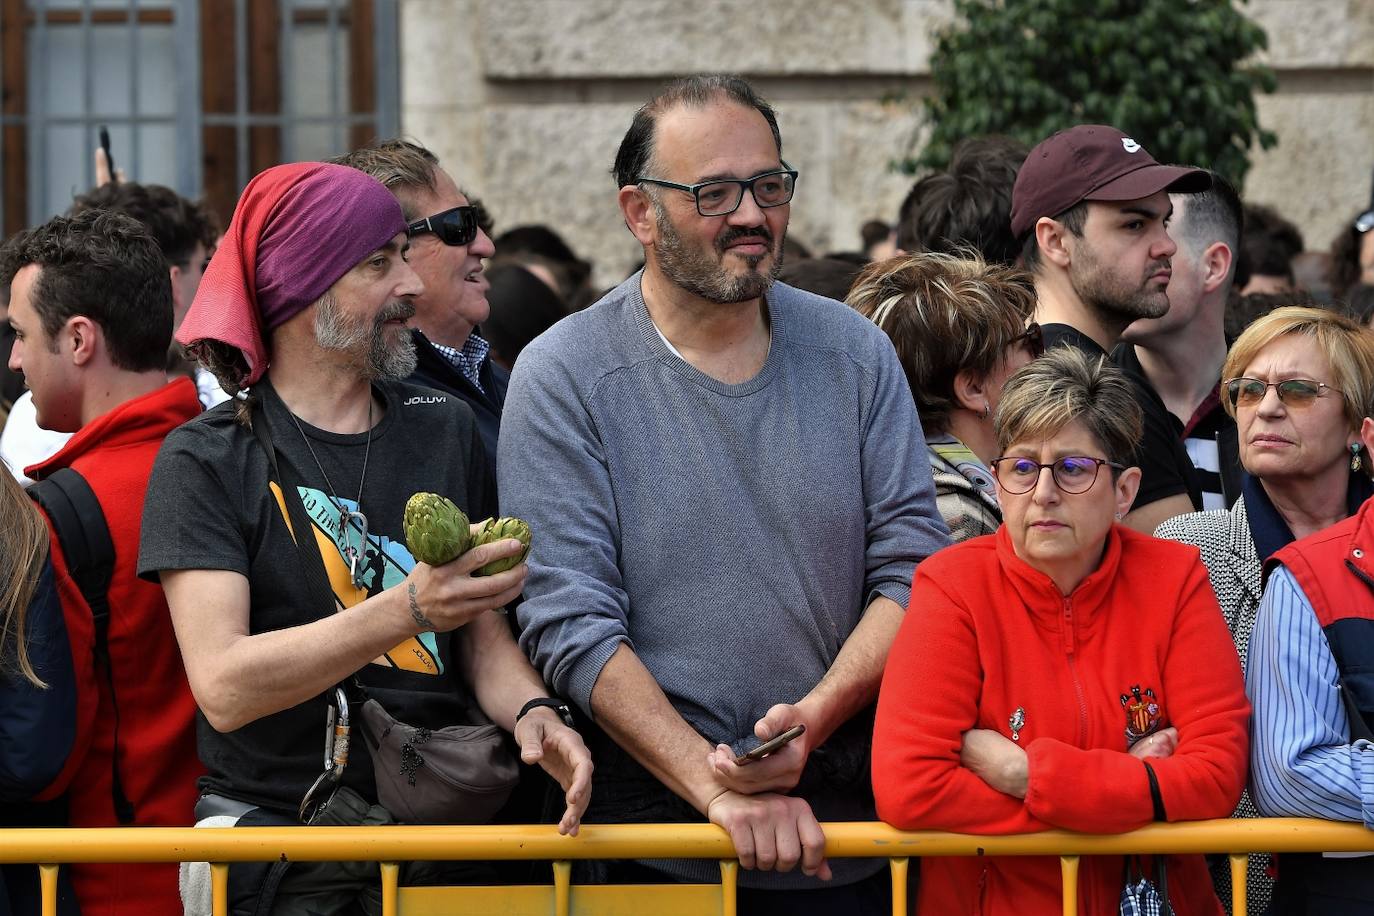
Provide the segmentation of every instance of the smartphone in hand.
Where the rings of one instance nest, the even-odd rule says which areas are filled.
[[[744,766],[762,759],[778,750],[805,732],[805,725],[799,724],[762,743],[743,754],[736,757],[734,763],[739,766]]]

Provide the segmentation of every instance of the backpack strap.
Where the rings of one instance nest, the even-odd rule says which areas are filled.
[[[109,618],[108,589],[112,579],[115,556],[114,546],[102,508],[86,480],[80,473],[70,468],[62,468],[30,487],[27,492],[43,509],[51,521],[63,549],[69,572],[91,609],[96,636],[97,653],[106,653]]]
[[[74,469],[62,468],[28,488],[28,493],[44,511],[51,523],[67,563],[68,572],[80,591],[92,614],[94,638],[93,651],[96,667],[104,670],[110,693],[113,716],[112,792],[115,815],[121,824],[131,824],[134,819],[134,809],[124,790],[118,764],[119,748],[119,713],[108,643],[110,611],[108,592],[112,580],[115,560],[115,548],[105,516],[98,500],[86,479]]]

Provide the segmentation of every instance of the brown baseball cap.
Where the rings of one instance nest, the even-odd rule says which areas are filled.
[[[1125,201],[1148,197],[1162,190],[1179,193],[1197,193],[1211,188],[1211,176],[1203,169],[1161,165],[1135,140],[1115,128],[1104,125],[1079,125],[1056,133],[1033,148],[1018,172],[1013,191],[1010,226],[1018,239],[1030,232],[1040,217],[1054,217],[1084,200]]]

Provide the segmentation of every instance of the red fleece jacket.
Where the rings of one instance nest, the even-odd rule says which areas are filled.
[[[1118,833],[1141,827],[1154,819],[1148,779],[1143,762],[1127,753],[1128,706],[1139,706],[1136,726],[1176,727],[1180,743],[1171,758],[1152,760],[1169,821],[1224,817],[1232,812],[1246,780],[1248,708],[1238,659],[1195,547],[1153,539],[1116,525],[1110,532],[1100,566],[1065,598],[1050,579],[1016,557],[1004,525],[997,533],[948,548],[919,565],[909,610],[889,656],[879,697],[873,749],[873,779],[879,816],[894,827],[995,835],[1062,828],[1091,833]],[[970,913],[1032,916],[1062,912],[1060,868],[1056,858],[927,858],[922,864],[918,911],[923,916]],[[959,763],[962,733],[977,727],[1012,737],[1010,720],[1021,709],[1018,743],[1028,752],[1028,790],[1024,800],[1000,793]],[[1201,856],[1169,857],[1168,887],[1178,916],[1221,913]],[[1117,913],[1124,869],[1121,857],[1085,858],[1079,869],[1080,912],[1093,916]]]
[[[202,411],[194,383],[182,377],[155,391],[128,401],[87,424],[53,457],[24,471],[37,481],[63,467],[72,467],[86,479],[101,504],[115,549],[115,565],[108,595],[111,611],[108,641],[119,716],[119,766],[124,789],[135,810],[134,826],[184,826],[192,824],[197,780],[204,772],[195,749],[195,708],[161,586],[138,579],[136,572],[144,497],[154,460],[166,434]],[[66,559],[53,534],[52,558],[78,678],[78,743],[57,783],[44,796],[68,793],[71,826],[119,826],[113,810],[111,757],[114,751],[114,712],[105,674],[94,670],[92,651],[94,634],[90,609],[69,574]],[[122,914],[181,914],[176,864],[73,865],[72,877],[83,916]]]

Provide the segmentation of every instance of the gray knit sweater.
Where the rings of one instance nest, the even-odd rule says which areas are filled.
[[[522,645],[554,689],[587,711],[596,677],[619,644],[628,642],[687,721],[712,743],[751,746],[753,724],[775,703],[797,701],[818,683],[877,592],[906,607],[915,564],[947,543],[946,529],[936,510],[926,449],[912,397],[890,341],[875,326],[840,303],[776,283],[767,295],[773,344],[758,376],[739,385],[722,384],[672,354],[649,319],[636,274],[591,308],[567,318],[522,351],[506,397],[497,466],[503,512],[529,520],[534,534],[525,599],[518,609]],[[824,820],[863,817],[862,811],[816,810]]]

